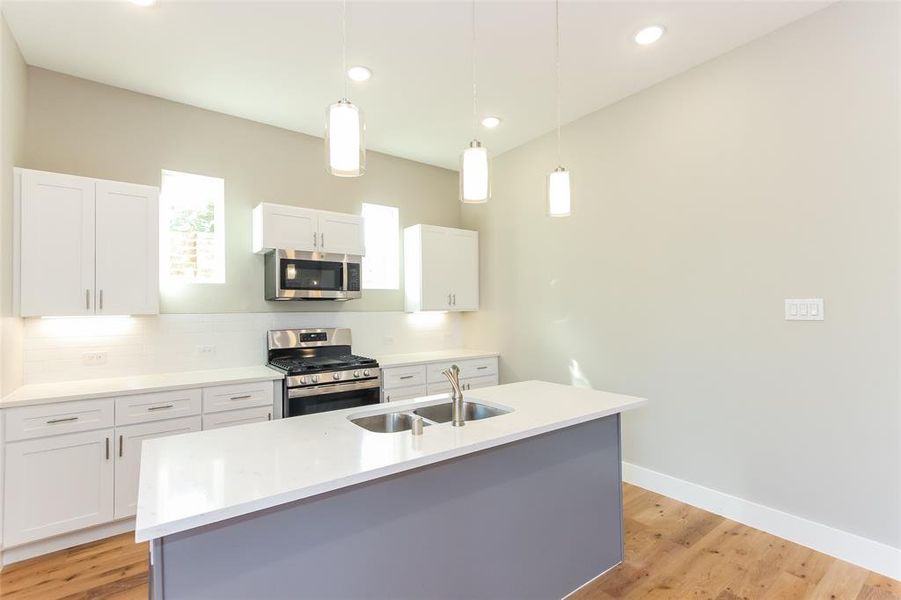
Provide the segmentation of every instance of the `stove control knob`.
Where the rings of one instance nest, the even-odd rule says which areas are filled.
[[[308,381],[307,380],[305,376],[300,376],[299,378],[299,382],[302,384],[304,384]]]
[[[363,376],[367,377],[370,376],[370,371],[367,369],[363,371]]]
[[[341,374],[337,372],[336,371],[333,375],[333,379],[336,380],[340,380],[341,378]]]
[[[312,375],[311,378],[312,383],[318,383],[319,381],[319,376],[317,375]]]
[[[353,370],[353,376],[356,377],[360,377],[360,372],[359,370],[355,370],[354,372]]]

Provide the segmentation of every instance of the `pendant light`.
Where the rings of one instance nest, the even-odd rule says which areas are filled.
[[[557,168],[548,175],[547,187],[548,199],[548,214],[553,217],[564,217],[571,215],[571,184],[570,173],[561,164],[561,96],[560,73],[560,45],[559,22],[559,0],[555,0],[555,68],[556,74],[557,118]]]
[[[346,19],[347,7],[346,0],[342,1],[342,76],[344,80],[344,94],[341,100],[329,106],[327,110],[325,140],[327,168],[330,174],[341,177],[356,177],[364,174],[366,165],[364,136],[365,126],[362,110],[347,99],[347,32]]]
[[[489,160],[488,152],[476,138],[477,120],[476,54],[475,0],[472,1],[471,28],[472,54],[472,121],[473,139],[461,155],[460,168],[460,198],[463,203],[486,203],[490,197],[490,183]]]

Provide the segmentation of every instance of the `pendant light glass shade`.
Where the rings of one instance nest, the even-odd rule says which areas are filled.
[[[325,139],[328,172],[333,175],[343,177],[356,177],[365,174],[365,143],[364,136],[365,126],[362,110],[346,99],[328,106]]]
[[[488,151],[481,144],[478,140],[473,140],[468,148],[464,150],[461,156],[460,173],[460,194],[462,203],[486,203],[490,196],[490,180]]]
[[[571,187],[570,172],[562,167],[558,167],[548,175],[548,205],[549,215],[553,217],[563,217],[571,215]]]

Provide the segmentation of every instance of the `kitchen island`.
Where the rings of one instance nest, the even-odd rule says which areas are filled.
[[[465,400],[481,404],[496,416],[467,422],[464,428],[429,420],[421,437],[406,431],[387,433],[369,430],[351,421],[387,412],[411,414],[449,401],[445,395],[151,440],[143,445],[135,539],[151,541],[151,597],[158,598],[561,598],[623,560],[619,413],[643,405],[644,399],[537,381],[529,381],[471,391]]]

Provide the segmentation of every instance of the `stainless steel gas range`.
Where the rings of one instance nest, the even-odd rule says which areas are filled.
[[[316,329],[269,330],[267,343],[269,366],[285,373],[283,400],[283,418],[341,409],[376,404],[380,401],[380,369],[376,360],[351,354],[351,330],[346,328],[324,328]]]

